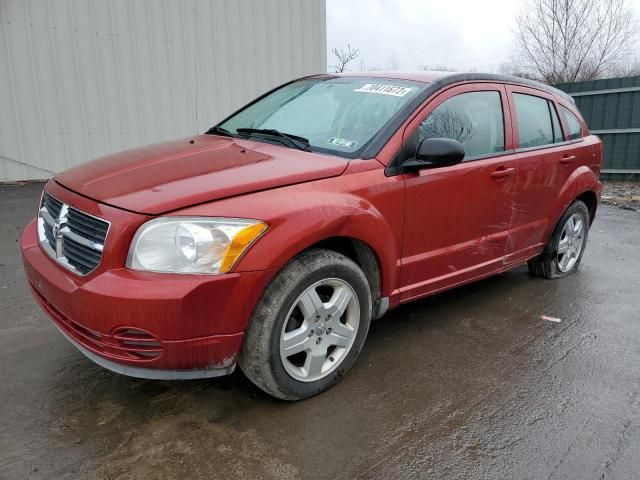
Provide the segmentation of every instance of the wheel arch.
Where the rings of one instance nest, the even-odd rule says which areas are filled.
[[[581,194],[577,196],[575,200],[579,200],[583,201],[586,205],[589,211],[590,220],[590,224],[592,224],[594,220],[598,204],[598,198],[596,192],[592,190],[587,190]]]
[[[566,181],[558,195],[558,200],[555,204],[552,211],[549,216],[550,220],[546,237],[549,238],[555,229],[558,222],[568,207],[576,200],[581,200],[587,205],[590,215],[590,223],[593,222],[599,199],[599,193],[601,188],[596,175],[588,166],[581,166],[574,171]]]
[[[372,295],[372,302],[373,306],[381,296],[382,271],[380,260],[374,249],[367,243],[357,238],[344,236],[333,236],[322,240],[308,247],[303,251],[315,248],[320,248],[334,251],[343,255],[355,262],[362,270],[366,277],[370,287]]]

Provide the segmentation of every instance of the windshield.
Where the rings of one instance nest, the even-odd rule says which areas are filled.
[[[368,143],[392,118],[401,108],[413,99],[426,86],[418,82],[367,77],[330,77],[299,80],[281,87],[240,111],[217,126],[235,135],[259,135],[255,130],[272,130],[308,140],[311,150],[328,152],[350,157],[365,147]],[[252,133],[242,129],[255,129]]]

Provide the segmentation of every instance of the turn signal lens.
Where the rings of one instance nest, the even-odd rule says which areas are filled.
[[[246,227],[236,233],[223,256],[219,269],[221,273],[227,273],[252,243],[260,237],[267,229],[267,225],[264,223],[257,223]]]

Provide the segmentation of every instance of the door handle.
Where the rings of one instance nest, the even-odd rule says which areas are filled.
[[[570,163],[576,159],[576,157],[575,155],[567,156],[569,155],[565,156],[560,160],[560,163],[565,164],[566,164]]]
[[[491,177],[493,178],[497,178],[497,179],[506,177],[514,174],[515,172],[515,168],[503,168],[501,167],[491,173]]]

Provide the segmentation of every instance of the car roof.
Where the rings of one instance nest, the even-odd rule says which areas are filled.
[[[351,77],[354,76],[361,77],[359,76],[392,79],[397,79],[415,81],[427,83],[432,83],[445,77],[456,74],[458,72],[434,71],[364,71],[362,72],[347,72],[335,74],[337,76]]]
[[[431,84],[433,90],[442,88],[455,83],[475,81],[483,81],[503,83],[526,86],[544,91],[560,97],[572,104],[575,103],[572,97],[566,93],[558,89],[536,81],[513,76],[487,73],[468,73],[437,71],[369,71],[367,72],[349,72],[330,74],[325,74],[329,76],[354,77],[372,77],[377,78],[407,80]]]

